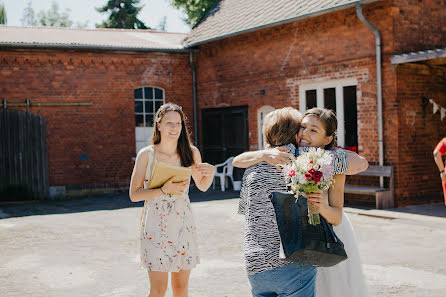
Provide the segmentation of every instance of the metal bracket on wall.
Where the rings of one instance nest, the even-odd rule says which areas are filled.
[[[0,107],[2,107],[6,109],[11,106],[16,107],[27,107],[27,111],[29,112],[29,108],[31,107],[38,106],[88,106],[93,105],[93,102],[49,102],[31,103],[29,99],[26,99],[25,103],[8,103],[6,99],[5,100],[4,98],[2,103],[0,103]]]

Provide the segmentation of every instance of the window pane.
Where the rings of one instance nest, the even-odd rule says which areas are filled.
[[[336,89],[334,88],[327,88],[329,89],[324,89],[324,107],[328,109],[331,109],[336,115]]]
[[[356,86],[348,86],[343,88],[344,104],[344,109],[345,131],[345,147],[358,147],[358,138],[357,115],[357,105],[356,90]]]
[[[135,100],[134,102],[135,106],[135,112],[138,113],[142,113],[143,111],[143,101],[139,100]]]
[[[156,111],[160,108],[159,107],[163,105],[163,101],[157,101],[159,100],[155,101],[155,109]]]
[[[144,90],[144,95],[146,99],[153,99],[153,88],[149,87],[145,87]]]
[[[137,88],[139,89],[135,89],[134,92],[134,98],[137,99],[142,99],[143,97],[142,92],[142,88]]]
[[[153,114],[146,114],[146,127],[152,127],[153,125]]]
[[[151,100],[145,100],[144,105],[145,103],[145,113],[152,113],[154,112],[153,107],[153,101]]]
[[[139,127],[143,127],[144,125],[144,120],[143,115],[138,114],[136,115],[135,116],[135,125]]]
[[[164,99],[163,92],[161,89],[155,88],[155,99]]]
[[[316,90],[307,90],[305,95],[306,97],[306,109],[310,109],[314,107],[317,107],[317,99]]]

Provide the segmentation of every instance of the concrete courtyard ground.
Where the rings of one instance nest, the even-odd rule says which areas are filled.
[[[81,198],[73,200],[0,204],[0,297],[40,296],[45,297],[107,297],[148,296],[149,285],[147,273],[139,268],[136,239],[142,203],[130,203],[126,193],[120,195],[109,195]],[[371,297],[395,296],[408,297],[437,297],[446,296],[446,206],[439,204],[385,211],[345,208],[355,228]],[[245,272],[242,253],[243,237],[243,217],[236,214],[238,192],[226,192],[210,191],[204,194],[193,192],[191,196],[192,206],[196,219],[200,243],[201,263],[193,270],[190,281],[190,297],[239,297],[250,296],[248,280]],[[170,290],[166,296],[172,296]]]

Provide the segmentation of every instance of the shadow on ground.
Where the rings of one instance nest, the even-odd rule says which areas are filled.
[[[444,203],[435,203],[433,204],[416,205],[398,208],[390,209],[389,210],[397,212],[409,213],[423,215],[433,216],[446,218],[446,207]]]
[[[17,202],[0,203],[0,219],[11,217],[18,217],[38,215],[73,213],[103,210],[110,210],[134,207],[142,207],[144,202],[132,202],[129,197],[127,192],[122,193],[108,194],[93,196],[80,197],[66,200],[23,201]],[[223,192],[211,189],[206,192],[202,192],[195,188],[190,190],[190,202],[196,202],[227,199],[231,199],[239,197],[239,192],[231,191],[227,191]]]

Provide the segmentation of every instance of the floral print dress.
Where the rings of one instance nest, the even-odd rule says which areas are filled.
[[[140,261],[141,267],[151,271],[176,272],[183,270],[188,270],[194,268],[199,262],[199,255],[195,224],[188,194],[189,187],[183,195],[174,195],[164,194],[147,201],[144,208],[140,231]],[[148,188],[152,165],[154,155],[153,146],[150,146],[148,152],[149,156],[148,166],[145,174],[144,189]]]

